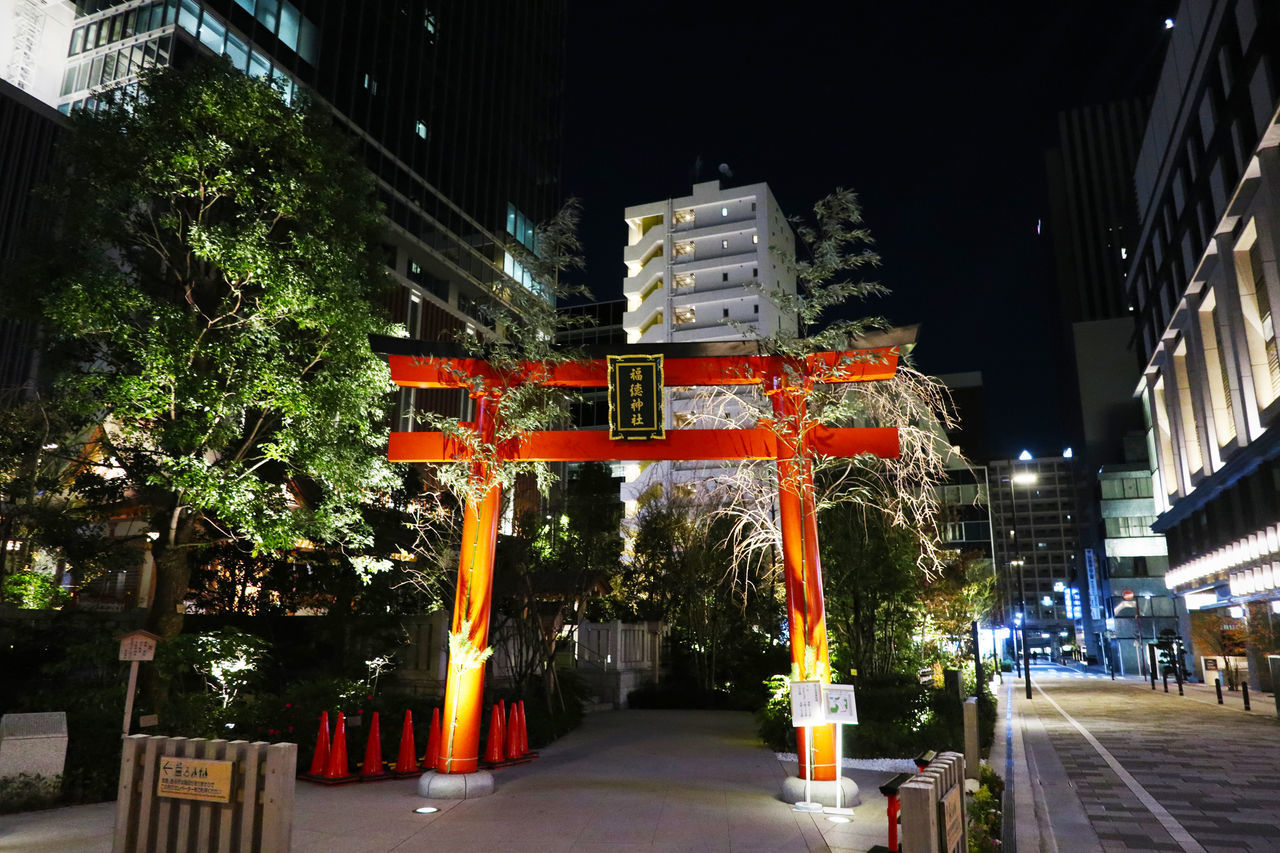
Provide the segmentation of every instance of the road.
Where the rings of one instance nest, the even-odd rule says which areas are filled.
[[[1033,699],[1025,700],[1023,681],[1006,673],[1000,696],[1002,713],[1008,708],[1020,773],[1015,772],[1019,853],[1034,851],[1280,851],[1280,724],[1271,695],[1253,696],[1253,712],[1244,711],[1239,693],[1226,695],[1226,704],[1218,706],[1212,686],[1188,685],[1183,697],[1171,683],[1169,693],[1136,679],[1118,679],[1053,665],[1032,667]]]

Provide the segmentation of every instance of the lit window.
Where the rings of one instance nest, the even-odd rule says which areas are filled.
[[[722,217],[727,217],[729,212],[727,207],[722,207],[721,209],[721,213]]]
[[[675,308],[673,321],[673,325],[684,325],[693,323],[696,319],[696,308],[693,306],[684,306]]]
[[[691,209],[685,209],[674,212],[673,219],[675,224],[680,224],[691,223],[695,221],[695,212]]]
[[[428,136],[428,129],[427,125],[423,120],[416,121],[415,132],[418,137],[425,140]]]
[[[424,11],[424,28],[427,32],[429,37],[429,41],[434,41],[434,36],[436,32],[436,18],[433,12],[429,9]]]
[[[376,95],[377,89],[377,84],[376,79],[373,78],[372,75],[366,72],[363,78],[363,87],[370,92],[370,94]]]
[[[676,256],[691,255],[694,251],[694,244],[689,241],[678,243],[674,246],[674,253]]]
[[[676,275],[674,281],[676,288],[680,289],[692,287],[696,284],[696,277],[694,273],[686,273]]]
[[[728,247],[728,240],[726,239],[722,239],[721,243],[722,247],[722,249],[727,249]]]
[[[758,234],[753,234],[752,236],[752,240],[753,244],[758,244],[759,241]]]

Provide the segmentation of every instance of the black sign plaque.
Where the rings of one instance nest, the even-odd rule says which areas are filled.
[[[665,437],[663,411],[663,355],[609,355],[607,359],[609,385],[610,439],[639,440]]]

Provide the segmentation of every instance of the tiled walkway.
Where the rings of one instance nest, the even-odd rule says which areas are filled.
[[[1015,717],[1022,721],[1023,744],[1032,768],[1058,761],[1070,786],[1041,804],[1054,836],[1048,846],[1067,851],[1098,849],[1106,851],[1280,851],[1280,725],[1271,696],[1255,696],[1252,714],[1243,711],[1238,693],[1219,707],[1210,688],[1189,684],[1186,697],[1154,690],[1138,681],[1072,677],[1069,673],[1033,672],[1034,699],[1023,699],[1021,682],[1014,687]],[[1089,827],[1070,827],[1067,816],[1075,804],[1061,800],[1062,795],[1077,798]],[[1019,803],[1018,821],[1033,819],[1027,804]]]

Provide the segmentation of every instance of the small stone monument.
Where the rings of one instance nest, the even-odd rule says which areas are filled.
[[[0,777],[27,774],[53,778],[61,775],[64,768],[68,737],[65,712],[7,714],[0,718]]]

